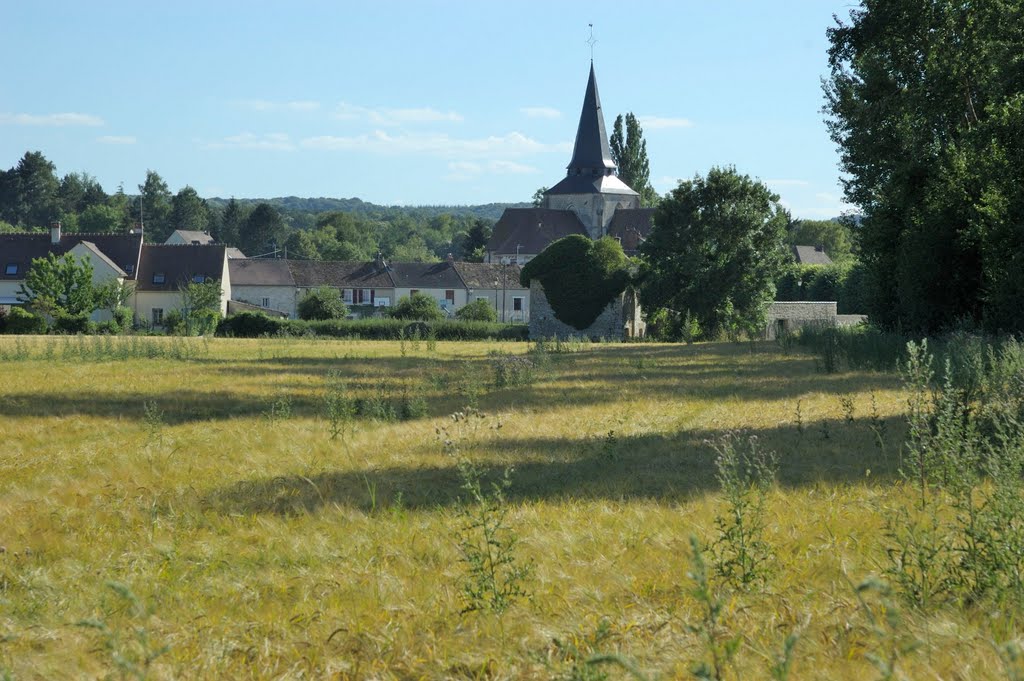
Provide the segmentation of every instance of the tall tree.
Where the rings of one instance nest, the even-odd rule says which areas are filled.
[[[240,234],[248,215],[246,210],[232,197],[225,207],[215,230],[210,233],[217,242],[231,246],[238,246],[240,242]]]
[[[849,226],[838,220],[794,220],[787,227],[786,242],[790,245],[799,245],[822,246],[831,259],[837,263],[850,259],[852,250],[852,239]]]
[[[208,231],[210,220],[209,210],[205,201],[199,196],[193,187],[185,185],[173,198],[171,202],[172,206],[170,222],[172,229],[179,229],[199,231]]]
[[[26,152],[15,168],[10,171],[5,181],[3,192],[8,203],[8,211],[6,219],[12,223],[27,227],[46,227],[60,218],[59,181],[56,176],[54,164],[45,158],[41,152]]]
[[[486,246],[491,236],[493,229],[493,225],[488,221],[481,218],[476,218],[471,227],[465,234],[465,238],[461,242],[461,247],[460,256],[462,260],[469,262],[482,262],[486,254]]]
[[[631,112],[624,116],[621,114],[616,117],[613,127],[613,132],[609,141],[612,158],[618,167],[618,174],[620,179],[640,194],[641,206],[653,206],[657,202],[658,196],[650,182],[650,175],[648,155],[642,129],[635,115]]]
[[[847,199],[865,214],[859,232],[860,257],[866,264],[872,295],[869,312],[876,323],[918,332],[933,332],[966,319],[999,330],[1024,331],[1019,309],[1024,290],[1024,219],[1024,134],[1024,70],[1019,67],[1024,49],[1024,6],[1015,0],[868,0],[828,32],[830,76],[825,85],[827,122],[833,139],[840,147]]]
[[[752,332],[763,322],[764,314],[775,293],[774,285],[786,260],[783,240],[789,217],[779,200],[765,185],[731,168],[712,168],[707,177],[696,176],[693,180],[682,182],[660,202],[655,212],[653,230],[640,249],[645,261],[641,299],[647,309],[668,308],[681,313],[689,312],[712,338],[722,331],[731,332],[738,325]]]
[[[84,172],[67,174],[60,180],[59,195],[62,216],[74,213],[80,213],[92,206],[102,205],[107,201],[108,197],[95,177]]]
[[[73,253],[66,253],[60,257],[51,252],[44,257],[33,260],[24,282],[19,286],[18,298],[38,311],[54,317],[88,315],[100,305],[96,288],[93,283],[93,267],[88,258],[77,258]]]
[[[246,255],[251,257],[267,253],[283,246],[286,235],[285,225],[279,212],[268,203],[263,202],[258,204],[248,216],[242,226],[239,241],[239,247]]]
[[[144,222],[146,240],[159,243],[165,241],[173,229],[170,222],[172,210],[171,193],[166,182],[155,171],[147,170],[146,177],[144,184],[138,186],[140,192],[141,212],[138,201],[134,211],[136,218],[140,216]]]

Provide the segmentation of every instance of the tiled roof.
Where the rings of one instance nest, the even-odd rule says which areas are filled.
[[[452,263],[446,262],[438,263],[390,263],[389,270],[396,287],[447,289],[466,288],[462,280]]]
[[[222,245],[191,245],[144,244],[139,267],[137,289],[141,291],[176,291],[197,276],[201,276],[207,280],[220,280],[223,275],[226,247]],[[154,281],[154,275],[161,275],[163,281]]]
[[[584,175],[569,175],[544,193],[548,195],[571,194],[590,194],[597,193],[635,196],[639,194],[614,175]]]
[[[796,262],[800,264],[817,265],[829,265],[833,262],[821,246],[795,245],[791,247]]]
[[[237,286],[291,286],[295,283],[288,265],[288,261],[277,259],[231,259],[229,254],[228,266],[232,287]]]
[[[587,234],[585,227],[574,211],[539,208],[529,208],[523,209],[507,208],[495,225],[486,249],[491,253],[512,254],[518,252],[524,255],[537,255],[548,245],[556,240],[572,234]]]
[[[52,244],[50,234],[0,234],[0,280],[22,280],[30,267],[32,259],[45,257],[50,251],[59,256],[69,251],[82,242],[87,241],[110,261],[127,274],[127,279],[134,279],[139,262],[142,243],[142,234],[63,234],[57,244]],[[18,270],[16,275],[5,275],[7,264],[18,264]]]
[[[387,269],[378,267],[375,262],[330,261],[309,261],[287,260],[286,262],[296,286],[303,288],[311,288],[325,285],[340,288],[393,288],[394,284]]]
[[[504,281],[505,288],[519,288],[520,266],[515,264],[454,262],[453,265],[458,272],[468,288],[491,289],[500,287]]]
[[[612,237],[619,239],[624,250],[629,254],[634,254],[639,250],[639,246],[649,235],[653,224],[652,220],[654,212],[654,208],[620,209],[615,211],[608,227],[607,234]]]
[[[174,230],[170,238],[177,234],[186,244],[192,244],[195,242],[199,243],[194,245],[203,245],[212,244],[214,241],[213,237],[209,234],[203,231],[187,230]]]

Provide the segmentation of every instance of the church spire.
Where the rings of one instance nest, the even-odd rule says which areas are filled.
[[[616,166],[612,160],[596,80],[593,62],[591,61],[590,73],[580,118],[572,159],[567,167],[569,176],[576,175],[609,175],[615,172]]]

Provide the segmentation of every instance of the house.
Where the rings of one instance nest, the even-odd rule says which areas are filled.
[[[822,246],[792,245],[791,252],[797,264],[810,265],[830,265],[834,263],[827,254]]]
[[[19,292],[34,259],[47,257],[48,252],[60,257],[69,252],[77,257],[87,259],[93,267],[93,282],[100,285],[114,279],[120,283],[134,283],[139,265],[143,246],[141,231],[122,234],[63,234],[60,223],[56,222],[47,234],[0,234],[0,295],[0,306],[7,308],[14,305],[22,305]],[[93,321],[103,321],[110,318],[110,311],[98,310],[92,316]]]
[[[214,239],[208,232],[192,230],[174,230],[164,243],[168,245],[210,245],[216,243]],[[230,259],[245,258],[245,254],[235,247],[228,247],[226,256]]]
[[[486,300],[494,307],[499,321],[526,323],[530,317],[530,299],[528,290],[524,289],[520,283],[520,266],[513,263],[506,264],[456,262],[452,265],[466,286],[466,303],[482,299]]]
[[[228,264],[232,295],[228,305],[229,314],[250,309],[239,307],[239,303],[250,306],[273,316],[296,317],[296,299],[297,293],[294,279],[288,266],[288,261],[279,259],[229,259]]]
[[[142,250],[137,274],[135,291],[130,302],[136,321],[154,326],[160,326],[166,313],[171,310],[180,309],[183,303],[181,290],[191,282],[200,283],[218,280],[222,290],[219,308],[222,315],[227,315],[227,303],[231,298],[231,282],[226,247],[221,245],[192,245],[144,244]]]
[[[296,303],[311,290],[323,286],[328,286],[339,290],[345,303],[360,316],[367,316],[373,314],[375,308],[391,306],[396,301],[395,292],[395,284],[389,272],[390,267],[381,257],[373,261],[286,261],[293,277],[296,289],[295,296]]]

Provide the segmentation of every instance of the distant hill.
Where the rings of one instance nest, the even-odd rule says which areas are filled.
[[[339,199],[323,197],[307,198],[290,196],[265,199],[235,199],[239,204],[250,205],[266,202],[285,213],[318,213],[330,211],[338,211],[376,215],[387,215],[404,214],[427,218],[445,214],[460,216],[476,217],[496,220],[500,217],[505,208],[515,208],[532,207],[532,203],[494,203],[478,205],[464,205],[448,206],[444,205],[424,206],[387,206],[366,202],[358,198]],[[209,204],[222,208],[228,203],[228,199],[215,197],[206,199]]]

